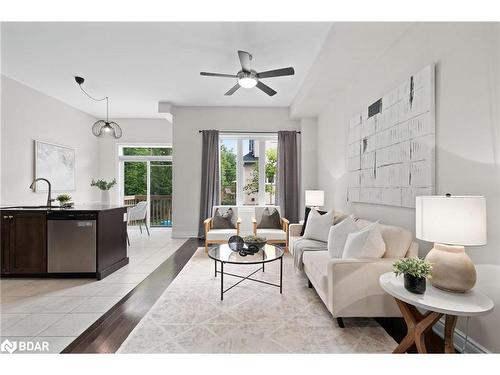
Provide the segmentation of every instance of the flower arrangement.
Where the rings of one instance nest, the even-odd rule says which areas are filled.
[[[100,179],[96,181],[93,179],[92,178],[91,187],[95,187],[94,186],[104,191],[106,190],[110,190],[115,184],[116,186],[116,179],[111,180],[113,181],[108,182],[105,180]]]

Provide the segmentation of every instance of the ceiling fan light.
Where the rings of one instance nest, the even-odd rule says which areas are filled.
[[[238,77],[238,83],[241,87],[246,88],[252,88],[256,86],[257,84],[257,79],[256,79],[252,77],[248,77],[242,76],[244,77]]]

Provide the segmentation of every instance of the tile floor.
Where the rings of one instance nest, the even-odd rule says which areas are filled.
[[[150,238],[146,233],[140,234],[139,230],[130,230],[129,264],[101,281],[89,279],[0,279],[0,342],[7,338],[12,341],[48,341],[50,353],[59,353],[88,327],[129,292],[181,246],[184,240],[171,238],[170,229],[152,228]]]

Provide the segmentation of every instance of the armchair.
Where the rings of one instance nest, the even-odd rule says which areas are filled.
[[[267,206],[265,207],[255,207],[255,217],[252,218],[253,234],[256,236],[265,237],[268,243],[278,243],[285,244],[286,249],[288,249],[288,235],[289,221],[285,218],[280,217],[281,225],[281,229],[275,228],[257,228],[261,217],[265,208],[274,208],[280,213],[280,206]]]
[[[214,206],[212,210],[212,217],[208,218],[204,220],[205,244],[205,251],[208,252],[208,246],[211,244],[219,244],[226,243],[231,236],[235,235],[239,235],[240,229],[241,220],[238,216],[238,207],[234,206]],[[234,214],[233,219],[234,228],[226,229],[219,229],[213,228],[213,216],[218,208],[220,213],[224,213],[230,208],[232,209]]]

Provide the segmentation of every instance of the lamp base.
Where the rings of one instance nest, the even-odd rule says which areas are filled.
[[[463,246],[454,246],[435,243],[433,248],[424,259],[432,264],[431,278],[429,280],[433,286],[446,291],[458,293],[468,292],[476,283],[476,272],[475,267],[470,257],[466,254]]]

